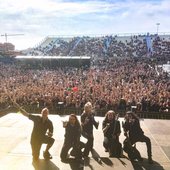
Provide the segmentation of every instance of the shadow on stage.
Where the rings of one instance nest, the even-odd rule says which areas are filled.
[[[113,167],[113,162],[107,157],[100,157],[100,156],[95,149],[92,149],[91,153],[92,155],[92,157],[101,167],[105,164],[111,167]],[[95,168],[93,164],[91,162],[91,158],[88,157],[84,159],[84,165],[88,167],[89,167],[90,170],[95,170]]]
[[[135,170],[164,170],[164,169],[158,162],[154,161],[153,160],[153,164],[149,164],[147,159],[145,157],[142,162],[135,161],[131,162],[134,169]]]
[[[39,159],[39,161],[33,162],[32,163],[33,166],[35,170],[60,170],[59,167],[56,166],[53,162],[49,160]]]

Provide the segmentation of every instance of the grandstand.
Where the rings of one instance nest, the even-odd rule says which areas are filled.
[[[30,49],[29,50],[24,52],[25,55],[40,56],[89,56],[91,57],[96,56],[97,58],[106,57],[122,58],[123,57],[144,57],[154,55],[158,55],[157,52],[158,50],[159,52],[159,48],[162,48],[162,52],[166,55],[166,53],[169,54],[168,48],[170,40],[170,35],[168,34],[157,35],[155,34],[151,34],[147,33],[149,34],[145,34],[135,35],[135,34],[120,36],[116,35],[100,36],[96,36],[92,37],[88,36],[68,37],[64,37],[48,36],[40,43],[34,48]],[[160,39],[163,43],[158,42]]]
[[[100,40],[106,37],[116,37],[114,38],[118,41],[126,42],[130,42],[131,38],[137,36],[138,38],[138,39],[142,40],[147,36],[145,35],[149,35],[152,38],[157,37],[157,34],[152,34],[150,35],[149,33],[145,34],[146,33],[142,34],[135,34],[125,33],[123,34],[110,35],[106,35],[98,36],[100,35],[94,36],[91,35],[87,36],[75,36],[76,37],[83,38],[81,39],[86,38],[84,39],[88,38],[91,39],[93,38],[100,39]],[[37,45],[35,46],[38,47],[40,46],[43,47],[49,46],[50,43],[55,43],[53,44],[57,45],[57,41],[59,40],[63,40],[67,42],[69,42],[74,39],[74,36],[63,36],[64,37],[60,36],[51,35],[46,37],[45,38],[45,39]],[[166,41],[170,41],[170,33],[163,33],[161,34],[160,32],[159,36],[161,39],[165,39]]]

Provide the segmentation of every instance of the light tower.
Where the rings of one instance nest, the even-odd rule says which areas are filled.
[[[157,29],[157,36],[158,34],[160,23],[156,23]]]

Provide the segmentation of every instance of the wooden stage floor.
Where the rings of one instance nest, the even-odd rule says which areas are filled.
[[[154,164],[150,166],[147,161],[146,147],[144,143],[137,143],[137,147],[145,161],[141,162],[132,163],[126,158],[126,154],[124,152],[124,158],[116,159],[118,158],[109,158],[107,153],[105,152],[102,144],[103,140],[103,134],[101,128],[103,117],[96,117],[96,120],[99,120],[100,124],[98,130],[94,129],[94,149],[92,153],[90,153],[89,158],[84,160],[80,164],[71,159],[69,163],[62,163],[59,157],[64,138],[64,129],[62,126],[62,120],[68,120],[68,116],[64,116],[52,115],[49,116],[52,121],[54,125],[54,137],[56,141],[50,151],[53,157],[53,159],[49,161],[45,161],[42,155],[45,145],[43,145],[41,150],[40,159],[37,163],[33,163],[32,159],[30,143],[30,137],[32,129],[33,123],[27,118],[19,114],[14,113],[10,113],[0,118],[0,170],[112,170],[151,170],[170,170],[170,120],[141,119],[141,125],[147,136],[151,138]],[[125,138],[123,132],[120,137],[121,143]],[[99,156],[101,159],[100,163],[98,160]],[[124,119],[120,118],[120,122]]]

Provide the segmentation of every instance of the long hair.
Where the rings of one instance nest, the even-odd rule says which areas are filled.
[[[112,110],[110,110],[106,112],[105,116],[104,121],[108,121],[108,116],[111,112],[113,114],[114,118],[116,117],[116,113]]]
[[[129,119],[128,116],[131,115],[133,119],[138,120],[139,120],[139,118],[134,112],[130,111],[128,111],[127,113],[126,111],[125,119],[128,120]]]
[[[76,115],[74,114],[70,114],[69,118],[70,120],[70,117],[74,117],[76,119],[75,126],[80,127],[81,127],[80,124],[80,123]]]

